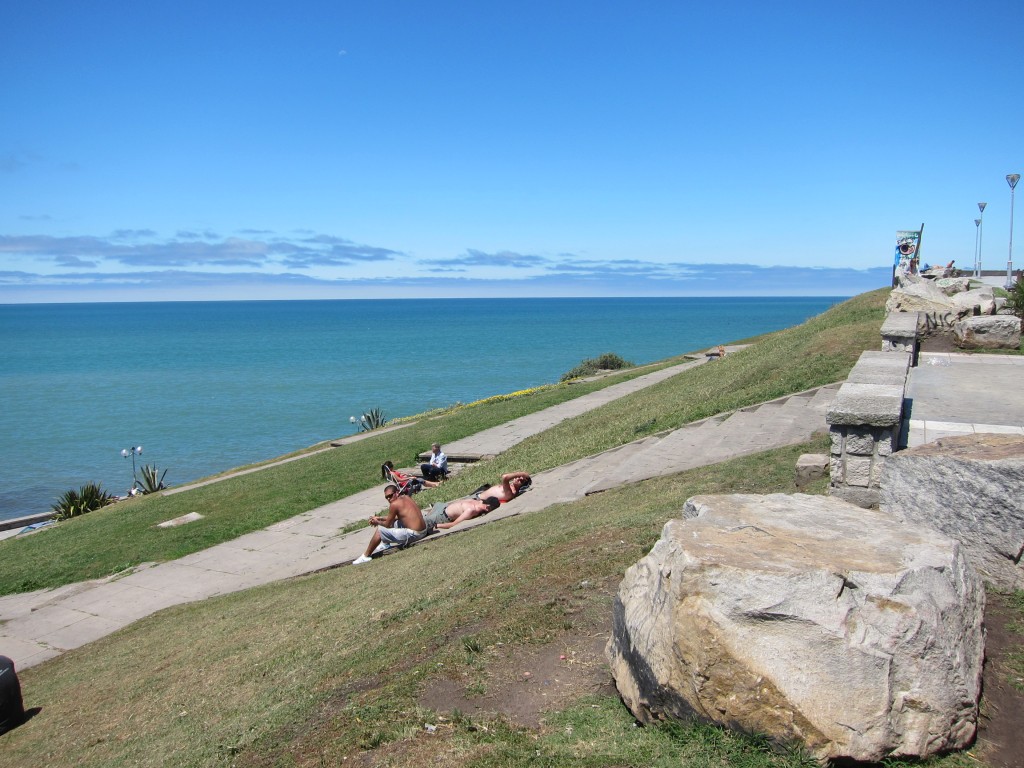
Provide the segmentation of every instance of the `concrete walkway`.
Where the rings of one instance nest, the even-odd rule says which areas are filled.
[[[905,445],[913,447],[945,437],[983,432],[1024,435],[1024,355],[934,353],[922,352],[919,356],[918,365],[911,369],[907,383],[905,412]]]

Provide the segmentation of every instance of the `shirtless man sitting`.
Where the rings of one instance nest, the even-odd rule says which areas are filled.
[[[397,486],[389,483],[384,490],[384,495],[389,504],[388,514],[384,516],[374,515],[369,518],[369,525],[376,527],[364,554],[354,560],[353,565],[363,564],[371,561],[371,556],[382,543],[391,546],[405,547],[424,537],[430,530],[419,507],[409,496],[401,495]],[[400,525],[392,527],[397,521]]]
[[[500,503],[508,502],[515,498],[532,484],[531,476],[526,472],[514,472],[503,474],[499,483],[474,494],[474,498],[483,499],[492,497],[497,498]]]
[[[490,497],[485,499],[467,498],[446,502],[435,503],[430,511],[423,516],[429,529],[450,529],[461,522],[469,520],[492,511],[500,505],[498,498]]]

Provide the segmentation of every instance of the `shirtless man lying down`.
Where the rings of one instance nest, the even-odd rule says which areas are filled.
[[[438,502],[423,516],[429,528],[449,529],[461,522],[469,520],[492,511],[500,505],[499,500],[493,497],[483,499],[469,498],[459,499],[449,502]]]
[[[531,476],[526,472],[505,473],[500,479],[499,483],[477,492],[473,494],[475,498],[484,499],[491,497],[497,498],[501,504],[510,501],[531,486],[532,482]]]

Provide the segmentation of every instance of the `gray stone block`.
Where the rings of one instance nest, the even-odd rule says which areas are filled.
[[[906,351],[895,351],[885,352],[869,351],[862,354],[847,378],[847,382],[904,386],[910,366],[912,355]]]
[[[848,382],[842,385],[826,415],[826,422],[831,425],[862,425],[892,427],[899,424],[903,406],[904,386]]]
[[[842,459],[832,455],[830,458],[830,464],[829,468],[831,480],[833,486],[845,483],[845,475],[843,469],[844,464]]]
[[[918,328],[918,321],[917,312],[889,312],[881,328],[881,335],[883,340],[882,349],[886,351],[898,351],[909,352],[913,351],[917,340]]]
[[[802,488],[814,481],[824,477],[829,467],[830,461],[830,457],[824,454],[803,454],[798,458],[796,466],[795,483],[797,488]]]
[[[874,431],[868,428],[860,427],[850,427],[846,430],[844,447],[846,455],[872,456],[875,452],[875,444]]]
[[[871,487],[872,465],[872,457],[848,456],[844,459],[844,481],[847,485],[863,487]]]

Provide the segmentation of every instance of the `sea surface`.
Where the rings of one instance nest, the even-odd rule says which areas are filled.
[[[143,446],[135,462],[167,469],[166,482],[174,486],[355,432],[348,418],[379,407],[389,419],[553,382],[584,359],[611,351],[638,365],[798,324],[843,300],[835,297],[765,298],[662,298],[262,301],[19,305],[0,306],[0,520],[47,510],[65,490],[96,481],[112,494],[125,494],[132,483],[132,461],[121,456],[122,449]]]

